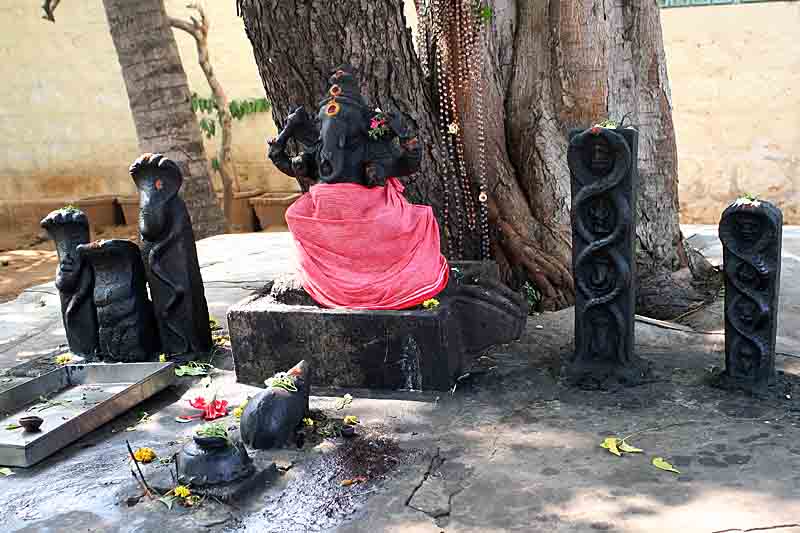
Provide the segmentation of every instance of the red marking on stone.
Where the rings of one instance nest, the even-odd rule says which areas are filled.
[[[157,179],[155,182],[155,186],[156,190],[160,190],[159,191],[163,189],[163,183],[161,179]]]

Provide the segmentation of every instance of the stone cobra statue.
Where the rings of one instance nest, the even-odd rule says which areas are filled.
[[[369,107],[360,93],[358,81],[351,66],[344,65],[337,68],[330,77],[328,96],[319,103],[315,122],[301,105],[288,116],[285,126],[278,136],[269,142],[269,158],[282,172],[297,179],[303,192],[315,183],[355,183],[367,186],[383,185],[387,177],[402,177],[410,175],[418,170],[421,158],[421,147],[418,141],[403,125],[397,114],[383,112]],[[300,154],[293,158],[286,154],[287,144],[293,138],[301,148]]]
[[[60,294],[63,321],[70,350],[77,355],[92,356],[98,347],[98,329],[95,305],[93,299],[94,274],[90,265],[83,261],[77,250],[78,245],[89,243],[90,235],[88,219],[82,211],[74,208],[64,208],[52,212],[41,221],[41,226],[55,242],[59,260],[56,274],[55,285]]]
[[[94,302],[97,309],[97,318],[99,326],[99,344],[98,355],[100,359],[115,362],[142,362],[155,360],[159,346],[151,303],[147,296],[146,279],[139,247],[131,241],[116,239],[98,241],[88,244],[79,245],[77,249],[83,259],[91,263],[95,273]]]
[[[207,353],[213,348],[209,321],[209,316],[190,217],[183,201],[178,193],[182,184],[182,174],[176,163],[160,154],[143,154],[130,166],[130,173],[140,193],[140,214],[139,225],[151,294],[157,319],[162,348],[167,354]]]

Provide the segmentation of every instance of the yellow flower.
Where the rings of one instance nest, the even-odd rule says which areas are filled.
[[[190,496],[191,492],[189,488],[185,486],[181,485],[174,487],[173,491],[176,497],[185,498]]]
[[[426,309],[432,309],[437,307],[441,304],[440,303],[437,299],[433,298],[435,299],[430,299],[423,302],[423,307]]]
[[[350,425],[354,425],[359,423],[359,421],[357,417],[353,415],[347,415],[349,416],[345,416],[343,420],[344,424]]]
[[[314,425],[314,420],[310,418],[303,418],[303,421],[304,425],[310,427]]]
[[[55,362],[60,365],[66,365],[72,362],[74,356],[70,353],[66,353],[58,356],[55,358]]]
[[[166,354],[163,353],[159,355],[159,362],[162,363],[166,363],[167,361],[167,359]]]
[[[241,407],[237,407],[233,409],[233,414],[235,418],[240,419],[243,413],[243,410],[245,410]]]
[[[134,458],[139,462],[144,463],[148,463],[152,461],[156,458],[156,454],[153,449],[149,448],[138,448],[134,453]]]

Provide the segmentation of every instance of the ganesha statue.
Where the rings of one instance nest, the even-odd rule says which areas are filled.
[[[403,125],[399,116],[370,107],[360,93],[358,81],[351,67],[341,66],[332,73],[327,96],[320,103],[315,118],[300,106],[291,113],[278,137],[269,142],[269,158],[284,173],[297,179],[304,194],[287,210],[286,220],[298,250],[301,282],[311,297],[322,306],[356,309],[403,309],[413,307],[438,294],[447,285],[449,268],[440,250],[439,226],[430,206],[410,204],[403,196],[404,187],[399,178],[412,175],[420,168],[421,144]],[[294,140],[300,151],[293,157],[286,152],[289,140]]]

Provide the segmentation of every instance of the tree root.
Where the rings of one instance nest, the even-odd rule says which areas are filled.
[[[502,251],[502,262],[507,265],[521,265],[525,270],[527,276],[542,294],[541,310],[559,310],[574,304],[575,298],[575,290],[573,278],[569,269],[558,257],[546,253],[527,238],[522,235],[508,222],[500,217],[497,209],[490,201],[489,215],[490,223],[498,229],[497,247]]]

